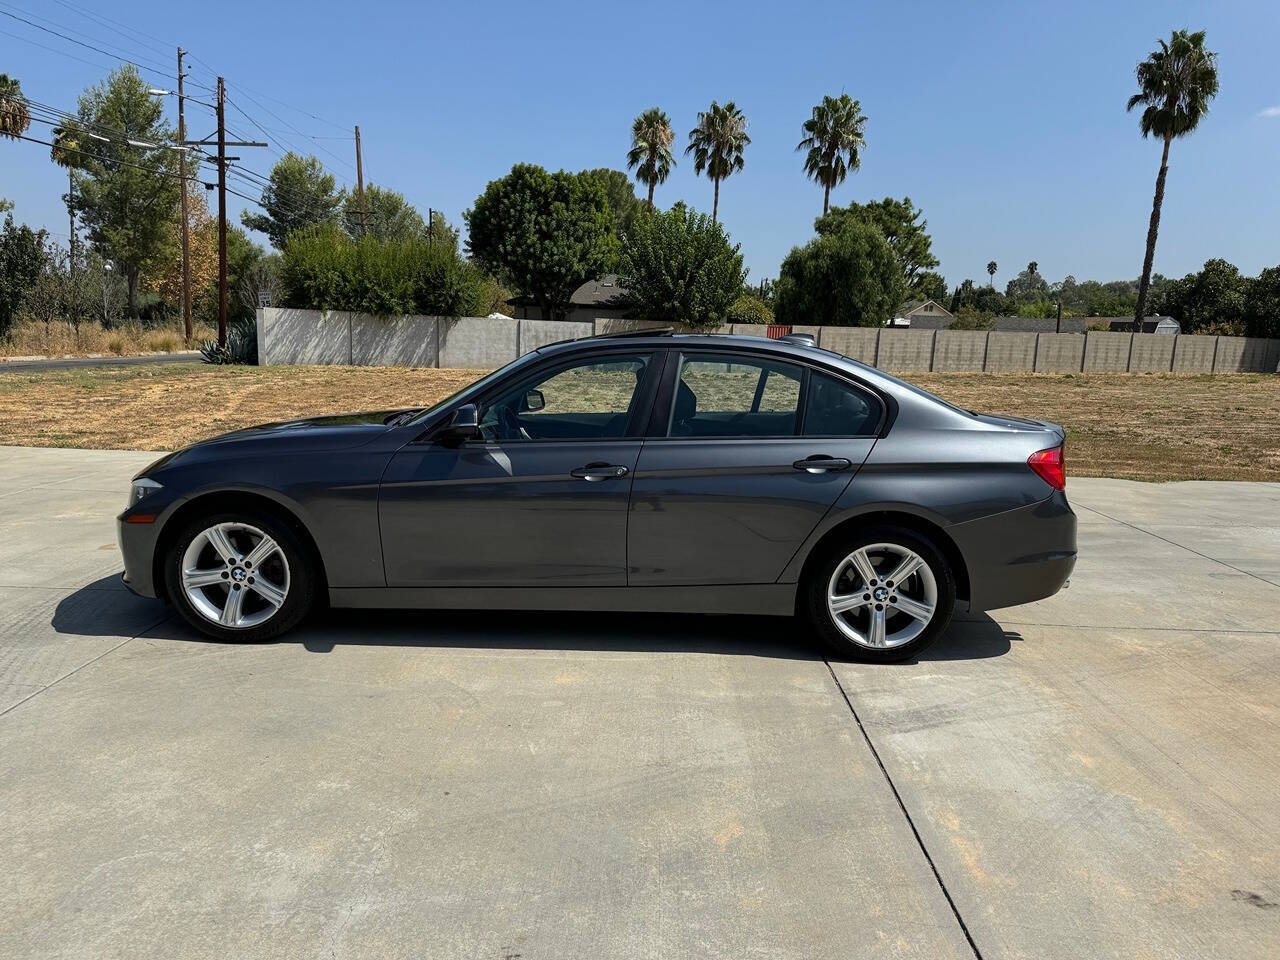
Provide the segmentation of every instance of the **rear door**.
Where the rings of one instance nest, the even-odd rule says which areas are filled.
[[[869,455],[884,414],[883,402],[872,393],[828,373],[763,355],[673,350],[632,486],[628,540],[629,585],[772,584]]]
[[[541,366],[513,384],[500,385],[479,403],[483,440],[448,446],[428,441],[406,445],[392,460],[382,482],[379,513],[386,576],[389,586],[621,586],[625,584],[627,503],[657,374],[652,351],[598,354]]]

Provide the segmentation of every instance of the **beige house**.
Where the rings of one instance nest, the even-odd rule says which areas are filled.
[[[910,327],[915,319],[930,321],[927,327],[934,329],[950,324],[955,318],[948,310],[934,300],[911,300],[902,304],[895,313],[893,318],[888,322],[888,326]]]

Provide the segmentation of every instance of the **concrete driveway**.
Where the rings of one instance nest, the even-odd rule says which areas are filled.
[[[1280,484],[1071,482],[1083,552],[1069,591],[1042,603],[966,619],[918,663],[876,667],[824,662],[789,622],[740,618],[396,614],[333,614],[275,645],[208,644],[120,586],[112,520],[145,453],[0,448],[0,957],[32,957],[727,958],[1275,958],[1280,942]]]

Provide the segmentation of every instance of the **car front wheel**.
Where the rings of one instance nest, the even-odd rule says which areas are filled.
[[[879,526],[836,544],[812,567],[802,589],[802,611],[818,635],[840,655],[868,661],[899,661],[916,655],[936,639],[950,622],[955,600],[955,580],[951,568],[934,544],[910,530]]]
[[[314,565],[296,533],[286,524],[268,514],[252,511],[213,513],[186,524],[171,543],[165,557],[166,583],[171,602],[189,623],[208,636],[227,641],[261,641],[275,637],[294,627],[311,609],[315,587]]]

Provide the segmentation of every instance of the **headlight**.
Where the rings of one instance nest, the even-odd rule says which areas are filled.
[[[139,478],[132,482],[128,505],[129,509],[155,491],[162,488],[162,485],[148,478]]]

